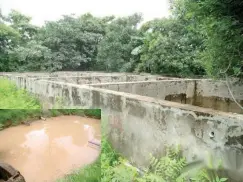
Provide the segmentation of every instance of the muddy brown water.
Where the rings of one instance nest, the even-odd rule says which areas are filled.
[[[19,126],[13,127],[0,131],[0,161],[10,164],[20,172],[25,178],[26,182],[52,182],[77,168],[83,167],[85,165],[94,162],[97,158],[100,152],[98,149],[88,144],[88,141],[93,139],[100,140],[101,131],[100,126],[100,120],[75,116],[60,116],[58,117],[49,118],[45,121],[41,120],[33,122],[30,126],[21,125]]]

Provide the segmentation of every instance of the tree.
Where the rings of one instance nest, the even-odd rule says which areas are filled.
[[[38,31],[38,27],[30,23],[31,21],[31,17],[24,15],[21,13],[15,10],[11,10],[11,11],[7,17],[5,18],[6,20],[10,25],[10,27],[11,27],[17,31],[18,31],[21,36],[21,44],[23,44],[32,39],[36,35]]]
[[[99,42],[102,38],[105,32],[104,25],[105,19],[93,17],[91,14],[86,14],[76,18],[73,16],[64,16],[61,20],[54,22],[47,22],[45,26],[40,30],[40,33],[37,39],[42,41],[42,45],[49,48],[52,52],[53,62],[59,65],[57,70],[90,70],[94,66],[96,62],[97,50],[97,46]]]
[[[204,65],[207,72],[210,76],[219,77],[223,77],[225,72],[228,75],[242,77],[243,76],[241,68],[242,68],[243,64],[242,60],[243,56],[243,38],[242,34],[243,22],[243,4],[241,0],[202,0],[198,1],[190,0],[175,0],[175,7],[179,8],[178,4],[183,5],[185,14],[184,18],[193,20],[195,30],[201,34],[204,38],[204,49],[200,55],[200,60]]]
[[[36,26],[33,26],[30,22],[31,18],[24,15],[18,12],[19,11],[12,10],[9,14],[8,16],[4,16],[0,13],[0,45],[0,70],[3,71],[15,71],[18,69],[17,64],[19,60],[19,57],[14,60],[12,55],[11,55],[14,51],[15,50],[21,50],[17,47],[21,46],[25,46],[36,34],[38,30]],[[15,62],[14,65],[16,65],[14,70],[13,67],[9,64],[14,64],[12,63]],[[11,63],[10,62],[11,59]]]
[[[200,49],[202,43],[200,37],[190,31],[185,27],[186,24],[187,23],[179,19],[173,18],[165,18],[161,19],[156,19],[146,23],[141,29],[144,33],[144,43],[142,47],[141,56],[141,62],[136,69],[139,71],[143,71],[152,73],[172,75],[173,76],[181,76],[204,75],[204,70],[201,64],[197,59],[197,55]]]
[[[104,66],[103,69],[107,71],[129,71],[133,70],[134,64],[134,56],[131,52],[140,44],[139,33],[137,26],[142,20],[142,14],[135,14],[130,16],[115,19],[106,26],[106,34],[102,40],[99,44],[98,49],[98,62]]]
[[[0,71],[9,71],[9,67],[8,62],[9,58],[8,51],[12,49],[18,44],[20,39],[20,35],[19,32],[14,29],[6,24],[6,17],[2,15],[1,10],[0,11]]]
[[[17,71],[15,70],[22,71],[27,71],[25,70],[32,71],[44,71],[48,70],[49,71],[58,70],[60,66],[58,63],[54,62],[53,57],[51,50],[44,46],[34,40],[30,40],[25,46],[19,46],[10,51],[9,62],[9,69],[12,71]]]

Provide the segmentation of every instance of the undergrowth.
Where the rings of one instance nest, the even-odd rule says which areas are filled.
[[[0,78],[0,125],[0,129],[2,129],[7,125],[15,125],[19,123],[19,121],[23,120],[29,117],[34,117],[40,113],[41,109],[40,103],[39,102],[36,98],[29,94],[24,90],[22,89],[17,89],[16,85],[5,79]]]
[[[39,101],[33,96],[29,94],[28,93],[28,92],[22,89],[18,89],[15,84],[14,84],[6,79],[0,78],[0,108],[3,109],[29,109],[27,110],[34,109],[41,109],[41,107]]]
[[[73,172],[72,174],[67,175],[64,177],[57,180],[56,182],[99,182],[101,178],[101,167],[100,156],[94,163],[86,166]]]
[[[227,178],[220,178],[215,170],[213,173],[215,175],[212,175],[212,170],[205,168],[201,168],[196,171],[192,173],[184,170],[188,166],[186,159],[182,156],[181,151],[179,147],[171,147],[167,148],[166,155],[158,159],[152,156],[150,158],[150,164],[148,168],[144,170],[139,172],[139,170],[134,167],[126,165],[127,161],[114,151],[107,141],[108,140],[104,140],[102,144],[101,165],[101,181],[104,182],[111,182],[109,181],[116,182],[186,182],[190,181],[199,182],[223,182],[227,181]]]
[[[55,117],[63,115],[77,115],[77,116],[93,118],[97,119],[101,119],[101,110],[99,109],[51,109],[43,111],[40,109],[0,109],[0,130],[10,126],[18,125],[22,122],[27,122],[37,120],[41,118],[39,117]]]

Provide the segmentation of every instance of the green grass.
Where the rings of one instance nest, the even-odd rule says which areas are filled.
[[[0,78],[0,130],[8,126],[15,125],[19,124],[21,121],[32,120],[39,117],[43,114],[42,110],[41,105],[38,99],[33,96],[26,91],[22,89],[18,89],[15,84],[6,79]],[[53,109],[47,111],[46,115],[50,117],[64,115],[76,115],[90,117],[100,119],[101,117],[101,109]]]
[[[75,115],[84,117],[88,117],[92,118],[101,119],[101,110],[99,109],[50,109],[44,112],[40,109],[0,109],[0,130],[6,127],[11,126],[17,125],[23,121],[37,120],[41,117],[39,116],[50,117],[54,117],[64,115]]]
[[[34,97],[26,92],[25,90],[21,89],[16,89],[18,88],[14,84],[9,81],[5,79],[0,78],[0,129],[2,129],[7,125],[15,125],[19,123],[21,121],[27,118],[31,117],[35,117],[40,114],[41,110],[41,106],[38,100]]]
[[[49,114],[50,112],[51,116],[68,115],[74,115],[90,117],[98,119],[101,119],[101,110],[99,109],[51,109],[50,111],[49,109]]]
[[[100,182],[101,176],[101,167],[100,156],[97,161],[92,164],[86,166],[80,169],[75,171],[71,174],[67,175],[66,176],[62,178],[57,180],[56,182]]]
[[[0,124],[2,127],[0,129],[5,127],[17,125],[22,121],[26,121],[34,119],[38,119],[41,114],[41,110],[39,109],[0,109]]]
[[[27,93],[25,90],[21,89],[17,89],[16,85],[9,81],[5,79],[0,78],[0,108],[3,109],[29,109],[27,110],[34,109],[41,109],[41,107],[39,101],[33,96]]]

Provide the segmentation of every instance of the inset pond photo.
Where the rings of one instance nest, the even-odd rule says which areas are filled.
[[[83,181],[100,181],[100,163],[99,159],[101,144],[101,111],[98,109],[87,110],[83,109],[53,109],[45,111],[37,110],[10,110],[0,109],[0,182],[11,180],[12,177],[14,182],[66,182],[70,181],[74,182]]]

